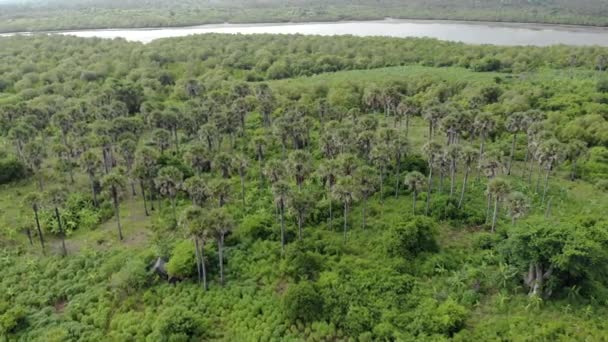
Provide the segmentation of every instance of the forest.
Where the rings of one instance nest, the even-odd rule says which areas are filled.
[[[277,0],[239,0],[205,1],[185,0],[177,2],[170,0],[130,0],[124,1],[102,0],[50,0],[46,1],[32,0],[0,0],[0,32],[9,32],[117,28],[162,27],[225,23],[299,22],[351,20],[381,20],[387,17],[401,19],[433,19],[562,24],[608,26],[608,3],[602,0],[513,0],[509,1],[493,0],[470,1],[466,0],[359,0],[355,1],[335,0],[330,1],[304,0],[281,1]]]
[[[603,341],[608,326],[608,49],[596,47],[516,47],[476,46],[425,39],[209,34],[142,43],[52,35],[0,37],[0,341],[14,341]]]

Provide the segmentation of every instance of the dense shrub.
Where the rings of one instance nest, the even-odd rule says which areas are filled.
[[[178,242],[173,249],[172,254],[166,265],[166,269],[170,276],[182,279],[188,278],[194,275],[196,271],[196,259],[194,251],[194,246],[192,240],[183,240]]]
[[[423,216],[415,216],[407,218],[393,226],[387,233],[386,239],[387,243],[387,249],[390,255],[399,256],[408,258],[416,256],[423,252],[437,251],[438,247],[436,239],[438,232],[436,223],[433,219]]]
[[[285,316],[289,321],[294,322],[298,320],[305,322],[311,322],[320,318],[323,312],[323,299],[314,286],[313,283],[307,281],[303,281],[299,283],[290,285],[285,294],[283,300],[283,304]]]
[[[27,169],[23,163],[16,159],[11,157],[0,159],[0,184],[4,184],[26,178],[28,175]]]

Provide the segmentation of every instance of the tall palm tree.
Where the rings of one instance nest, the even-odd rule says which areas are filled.
[[[280,180],[272,185],[272,190],[274,197],[274,201],[279,213],[281,230],[281,245],[282,253],[284,253],[285,245],[285,210],[286,204],[291,192],[289,185],[284,181]]]
[[[362,196],[362,228],[366,228],[366,220],[367,202],[369,197],[375,193],[379,183],[379,178],[376,170],[372,167],[366,165],[357,169],[354,175],[355,185],[358,189],[358,193]]]
[[[36,129],[32,126],[22,121],[19,121],[9,130],[8,134],[8,138],[14,142],[16,148],[17,154],[21,160],[21,161],[26,162],[23,151],[25,144],[35,135]]]
[[[61,239],[62,247],[62,256],[67,256],[67,249],[65,243],[65,229],[62,222],[60,213],[59,209],[63,206],[67,198],[67,190],[61,187],[53,187],[48,189],[45,195],[46,200],[48,201],[50,206],[54,208],[55,218],[57,221],[58,227],[58,231]]]
[[[406,136],[400,132],[396,136],[396,138],[392,144],[393,153],[395,161],[396,171],[395,173],[397,181],[395,188],[395,198],[398,197],[401,180],[401,168],[402,160],[408,152],[409,148],[409,143]]]
[[[241,197],[243,208],[246,208],[246,204],[245,195],[246,197],[245,188],[245,179],[247,171],[248,165],[248,160],[243,154],[238,154],[234,156],[232,161],[233,167],[239,175],[241,186]]]
[[[548,189],[548,183],[550,174],[554,167],[562,160],[564,147],[557,139],[551,139],[540,144],[539,150],[539,159],[540,163],[545,165],[546,174],[545,175],[544,185],[542,199],[541,203],[544,205],[547,191]]]
[[[285,166],[283,162],[277,159],[272,159],[267,162],[264,170],[264,174],[271,184],[275,184],[286,177],[286,170]]]
[[[90,150],[88,150],[81,155],[80,162],[81,167],[85,172],[89,178],[93,198],[93,202],[96,208],[99,204],[97,197],[97,174],[101,166],[101,161],[97,154],[96,154]]]
[[[506,200],[507,200],[507,206],[509,210],[509,214],[511,217],[513,226],[516,222],[516,220],[526,215],[530,208],[530,204],[529,200],[523,193],[515,191],[515,192],[510,193]]]
[[[232,192],[231,184],[228,180],[224,179],[213,179],[210,185],[210,189],[213,197],[217,198],[218,203],[218,207],[222,207],[226,204],[229,197]]]
[[[507,170],[507,175],[511,174],[512,165],[515,151],[516,147],[517,137],[518,133],[526,129],[526,117],[524,113],[520,112],[516,112],[508,116],[505,123],[505,127],[507,131],[513,134],[512,142]]]
[[[437,125],[441,119],[445,116],[445,110],[439,105],[433,105],[426,108],[423,113],[423,117],[428,121],[429,127],[428,141],[430,142],[434,137],[434,133]]]
[[[225,236],[231,232],[234,227],[234,223],[233,219],[227,211],[223,208],[212,208],[205,216],[204,222],[206,227],[207,227],[214,233],[218,247],[218,254],[220,273],[220,284],[224,286],[224,254]]]
[[[199,176],[189,177],[184,183],[183,186],[185,190],[189,195],[192,201],[193,206],[202,206],[209,196],[210,194],[210,190],[205,179]]]
[[[209,157],[210,153],[207,147],[200,143],[195,144],[190,146],[184,156],[184,158],[188,163],[196,172],[200,176],[204,172],[209,170],[211,162]]]
[[[198,283],[202,281],[204,290],[208,290],[204,250],[205,246],[208,239],[209,233],[204,220],[204,212],[201,207],[195,205],[188,207],[181,213],[180,224],[189,234],[193,239],[195,250],[195,255],[197,262]]]
[[[494,178],[488,183],[487,187],[487,191],[491,199],[493,196],[494,202],[494,208],[493,212],[491,228],[491,232],[495,232],[496,223],[498,212],[499,204],[510,192],[510,187],[509,183],[505,180],[500,178]]]
[[[462,157],[463,149],[459,144],[452,144],[447,147],[446,156],[449,162],[450,178],[450,199],[454,195],[455,178],[457,163]]]
[[[125,181],[124,177],[116,172],[111,172],[103,177],[101,182],[102,188],[106,190],[110,195],[112,199],[117,223],[118,233],[119,238],[122,242],[123,238],[122,229],[120,221],[120,217],[119,198],[120,194],[125,188]]]
[[[289,208],[293,213],[296,218],[298,227],[298,235],[300,240],[302,240],[303,232],[303,227],[307,215],[310,210],[314,205],[314,200],[309,191],[295,191],[297,192],[292,192],[288,198],[288,204]]]
[[[423,151],[427,157],[429,169],[428,183],[426,203],[425,210],[425,215],[428,215],[430,206],[430,202],[432,189],[432,184],[433,168],[435,164],[437,159],[440,155],[442,151],[442,146],[438,143],[434,141],[430,141],[423,146]]]
[[[483,157],[485,149],[485,144],[488,137],[495,129],[496,125],[496,121],[492,114],[487,112],[481,112],[476,115],[474,122],[474,126],[476,134],[480,137],[480,141],[479,154],[478,160],[480,163],[483,161]],[[480,177],[480,173],[478,173],[478,180]]]
[[[176,198],[178,190],[181,186],[183,179],[183,174],[180,170],[175,167],[171,166],[165,166],[159,170],[158,175],[155,180],[155,184],[161,195],[168,197],[170,200],[173,212],[173,216],[176,223],[177,222],[176,203]]]
[[[389,146],[383,143],[378,144],[372,149],[371,156],[373,164],[377,167],[380,180],[380,199],[382,205],[383,203],[384,192],[383,189],[385,172],[390,162],[390,151]]]
[[[28,165],[37,177],[39,190],[43,192],[43,182],[42,165],[44,160],[47,156],[45,147],[44,143],[40,140],[34,140],[29,142],[23,147],[23,151],[24,157]]]
[[[31,192],[24,197],[23,201],[23,205],[30,208],[34,212],[34,216],[38,235],[43,254],[45,253],[45,246],[43,234],[41,228],[39,217],[39,211],[43,203],[43,199],[42,195],[38,192]]]
[[[301,191],[303,183],[310,174],[312,170],[311,163],[311,157],[309,153],[305,151],[301,150],[295,150],[289,154],[288,161],[287,163],[289,171],[293,174],[299,191]]]
[[[152,136],[154,143],[156,146],[160,151],[163,156],[165,151],[169,148],[170,144],[171,134],[170,132],[164,129],[157,129],[152,132]]]
[[[231,174],[232,158],[230,154],[223,152],[219,152],[215,157],[213,162],[214,166],[218,172],[220,172],[221,176],[224,178],[230,178]]]
[[[346,241],[347,230],[348,224],[348,215],[349,209],[353,202],[357,199],[356,186],[352,176],[346,176],[339,179],[333,189],[332,194],[335,199],[343,204],[344,210],[344,241]]]
[[[477,151],[473,147],[469,146],[465,146],[462,151],[461,156],[465,167],[465,171],[463,181],[460,198],[458,204],[458,208],[462,208],[463,203],[469,176],[472,166],[476,160],[477,156]]]
[[[405,136],[408,137],[409,135],[410,117],[419,112],[419,107],[417,103],[412,98],[408,97],[401,101],[397,107],[397,112],[405,118]]]
[[[146,196],[145,190],[148,185],[150,193],[151,210],[154,210],[154,196],[153,196],[155,188],[154,183],[154,179],[157,173],[158,163],[158,152],[152,148],[148,147],[143,147],[136,152],[135,173],[140,181],[140,187],[142,192],[142,196],[144,200],[144,207],[146,216],[149,216],[146,201]]]
[[[118,149],[126,167],[128,177],[128,181],[131,188],[131,192],[132,196],[136,196],[135,184],[134,177],[133,168],[135,161],[135,154],[137,147],[137,143],[135,140],[127,138],[120,141],[118,145]]]
[[[587,144],[581,140],[575,139],[567,144],[565,156],[570,163],[571,167],[570,179],[573,181],[577,178],[577,163],[580,158],[586,154],[587,150]]]
[[[263,172],[265,155],[265,151],[267,144],[267,139],[261,135],[256,135],[252,140],[251,144],[255,154],[258,164],[260,172],[260,184],[264,184],[264,174]]]
[[[319,166],[316,172],[317,177],[319,178],[323,186],[327,188],[326,194],[329,202],[329,228],[332,229],[333,227],[332,223],[333,219],[333,198],[331,194],[337,178],[338,174],[337,175],[338,170],[337,161],[333,159],[324,159]]]
[[[405,183],[410,191],[412,191],[412,195],[413,205],[412,204],[413,212],[414,215],[416,211],[416,206],[417,196],[420,191],[422,191],[425,184],[425,176],[421,173],[417,171],[411,171],[406,175],[405,179]]]

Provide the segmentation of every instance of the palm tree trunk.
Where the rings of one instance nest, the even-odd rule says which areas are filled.
[[[38,185],[39,189],[41,192],[44,191],[43,180],[42,170],[39,170],[38,173]]]
[[[245,197],[246,194],[245,191],[245,184],[243,172],[239,172],[240,176],[241,186],[241,193],[243,208],[247,207],[246,206],[246,202]]]
[[[443,168],[441,168],[440,171],[440,175],[439,192],[442,193],[443,193],[444,177],[445,173]]]
[[[406,115],[405,120],[405,137],[408,138],[409,136],[409,115]]]
[[[153,211],[155,210],[154,205],[155,196],[155,192],[154,185],[152,180],[150,180],[150,210]]]
[[[541,205],[544,205],[547,192],[548,188],[548,183],[551,170],[551,166],[550,165],[547,169],[546,175],[545,176],[543,193],[542,198]]]
[[[492,198],[490,193],[488,193],[487,196],[487,203],[486,214],[485,223],[487,224],[489,221],[490,217],[491,199]]]
[[[346,202],[344,204],[344,227],[343,231],[344,237],[344,242],[346,242],[347,231],[348,215],[348,206]]]
[[[455,176],[456,168],[456,163],[455,159],[452,159],[451,164],[451,168],[450,173],[451,171],[450,180],[450,199],[452,198],[454,191]]]
[[[281,246],[282,254],[284,254],[285,250],[285,233],[284,214],[284,204],[282,200],[281,200],[279,204],[280,217],[281,233]]]
[[[142,181],[140,181],[140,186],[142,194],[143,201],[145,214],[147,216],[149,216],[149,212],[148,212],[146,196],[144,182]]]
[[[333,201],[331,197],[332,186],[331,188],[330,186],[328,195],[329,203],[329,226],[330,230],[333,230]]]
[[[514,133],[512,143],[509,160],[508,166],[507,175],[510,175],[513,161],[516,143],[517,133]]]
[[[208,290],[207,275],[206,271],[205,258],[204,251],[205,243],[204,239],[201,243],[200,249],[201,265],[203,284],[204,290]]]
[[[366,227],[366,215],[367,199],[367,195],[364,195],[363,198],[362,215],[362,228],[365,229]]]
[[[92,194],[93,199],[93,203],[95,207],[98,207],[99,205],[97,198],[97,195],[95,187],[95,181],[92,175],[89,175],[90,182]]]
[[[497,216],[498,210],[498,204],[499,200],[498,196],[496,196],[494,206],[493,216],[492,221],[491,232],[494,233],[495,229]]]
[[[478,159],[478,164],[479,162],[480,166],[483,159],[483,156],[485,144],[485,134],[482,134],[481,137],[481,141]],[[476,180],[479,181],[481,176],[481,166],[478,170]]]
[[[572,166],[571,171],[570,180],[573,181],[576,179],[576,175],[577,161],[575,158],[572,162]]]
[[[380,172],[380,201],[382,209],[383,207],[383,200],[384,196],[383,192],[384,174],[384,168],[382,165]]]
[[[412,194],[413,196],[413,207],[412,205],[413,210],[414,211],[412,211],[415,216],[416,208],[417,192],[415,189]]]
[[[536,192],[538,193],[540,190],[540,184],[542,176],[542,163],[539,163],[538,174],[536,182]]]
[[[32,237],[31,230],[28,225],[26,228],[26,234],[28,238],[28,240],[31,246],[33,246],[33,242]]]
[[[35,216],[35,220],[38,234],[43,254],[45,253],[45,248],[44,239],[41,228],[37,209],[35,209],[34,212]]]
[[[115,212],[117,223],[118,230],[119,240],[123,241],[122,227],[121,229],[120,216],[119,206],[118,195],[116,190],[113,186],[112,189],[112,194]]]
[[[530,158],[529,162],[528,173],[528,185],[531,186],[532,184],[533,165],[534,158]]]
[[[171,203],[173,215],[174,221],[175,222],[177,223],[176,203],[176,201],[175,197],[174,195],[171,199]]]
[[[298,231],[299,239],[301,242],[302,238],[302,218],[300,214],[297,215]]]
[[[135,182],[131,179],[129,179],[130,184],[132,192],[132,196],[135,197],[137,194],[135,188]]]
[[[65,243],[65,233],[63,228],[61,219],[58,208],[56,206],[55,209],[55,215],[58,223],[60,238],[61,236],[62,248],[62,256],[67,256],[67,249]]]
[[[429,212],[431,195],[432,187],[432,178],[433,170],[432,163],[429,169],[429,174],[428,183],[427,196],[425,210],[425,215],[427,215],[428,217]]]
[[[461,193],[458,205],[459,210],[462,207],[464,199],[467,183],[470,170],[470,166],[468,164],[465,171]]]
[[[223,254],[224,238],[224,234],[220,234],[220,238],[218,241],[219,264],[220,268],[220,282],[221,286],[224,286],[224,269]]]
[[[194,235],[193,240],[195,248],[195,252],[197,268],[197,274],[198,278],[197,278],[199,285],[201,282],[202,277],[201,270],[201,266],[199,249],[199,245],[198,238],[195,236]]]
[[[522,179],[525,179],[526,174],[526,170],[525,166],[528,161],[530,152],[529,146],[527,144],[526,146],[526,151],[524,159],[524,164],[522,168]]]
[[[397,182],[395,190],[395,198],[397,198],[399,193],[400,186],[401,180],[400,182],[401,163],[401,157],[399,156],[398,155],[396,164],[397,168],[396,173],[397,178]]]

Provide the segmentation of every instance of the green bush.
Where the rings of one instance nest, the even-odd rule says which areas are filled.
[[[287,290],[283,299],[283,304],[285,316],[289,322],[295,322],[299,320],[305,322],[311,322],[317,320],[322,316],[323,308],[323,298],[315,288],[313,284],[307,281],[304,281],[297,284],[290,285]]]
[[[26,178],[28,175],[27,169],[23,163],[16,159],[11,157],[7,157],[9,158],[0,159],[0,184],[4,184],[12,182]]]
[[[389,229],[386,237],[388,254],[395,256],[399,256],[408,258],[415,257],[423,252],[432,252],[438,249],[436,238],[438,234],[437,224],[433,219],[423,216],[413,216],[412,218],[406,219]]]
[[[167,271],[170,276],[182,279],[188,278],[194,275],[196,271],[196,257],[194,251],[194,246],[192,240],[183,240],[178,242],[173,249],[171,257],[167,263],[166,266]]]
[[[194,341],[201,340],[205,335],[206,328],[204,322],[196,315],[191,311],[178,305],[170,307],[161,312],[156,321],[155,337],[159,341],[175,342],[180,341]]]

